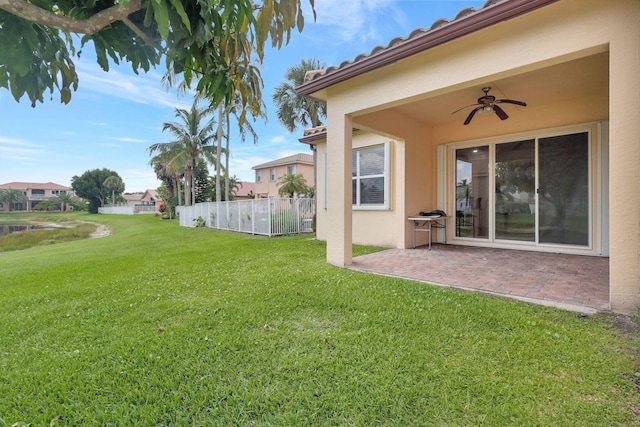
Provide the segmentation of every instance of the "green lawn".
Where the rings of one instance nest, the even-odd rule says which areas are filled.
[[[180,228],[175,221],[163,221],[153,216],[91,216],[84,214],[75,218],[107,223],[114,233],[107,237],[42,246],[0,255],[0,426],[198,426],[203,425],[280,426],[314,425],[367,426],[377,425],[494,426],[624,426],[640,424],[633,408],[640,408],[636,383],[640,376],[637,333],[623,333],[614,328],[615,316],[602,314],[585,318],[575,313],[498,298],[336,268],[325,264],[325,244],[306,236],[268,239],[201,228]]]

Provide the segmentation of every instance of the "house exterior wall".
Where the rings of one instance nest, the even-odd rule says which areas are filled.
[[[590,123],[610,129],[604,140],[609,140],[608,212],[609,224],[611,309],[618,312],[630,312],[640,305],[640,229],[636,218],[640,217],[640,196],[635,189],[640,179],[640,120],[636,117],[640,107],[640,79],[636,71],[640,69],[640,3],[636,0],[562,0],[526,14],[463,37],[379,69],[323,89],[315,95],[326,100],[329,108],[326,151],[330,159],[327,170],[329,206],[325,220],[330,226],[326,234],[328,263],[345,266],[351,262],[350,243],[360,240],[355,214],[351,217],[350,154],[353,144],[350,129],[355,127],[391,136],[405,150],[400,165],[395,163],[394,180],[404,180],[404,187],[392,208],[403,211],[390,214],[403,229],[401,242],[395,243],[399,247],[408,247],[411,235],[410,224],[402,218],[424,208],[438,207],[438,174],[437,147],[446,144]],[[416,122],[393,111],[396,106],[422,99],[433,98],[467,88],[481,86],[487,82],[515,78],[555,65],[604,54],[608,61],[607,73],[602,75],[607,94],[585,94],[585,99],[551,99],[542,106],[528,105],[525,114],[512,114],[509,120],[481,127],[466,127],[454,122],[440,123]],[[380,234],[380,243],[389,244],[393,239],[379,227],[367,225],[369,234]]]
[[[0,189],[11,189],[20,191],[24,193],[28,199],[28,202],[22,204],[26,211],[32,211],[35,206],[39,203],[57,196],[58,194],[68,192],[73,193],[72,188],[50,183],[43,184],[33,183],[10,183],[6,184],[0,185]],[[9,212],[9,207],[7,203],[0,203],[0,212]],[[72,210],[69,205],[66,210]]]
[[[278,188],[277,181],[283,176],[287,174],[287,168],[293,164],[275,166],[276,172],[275,180],[271,180],[270,171],[271,167],[256,169],[256,173],[259,169],[262,174],[262,181],[258,183],[256,179],[254,194],[255,193],[257,198],[274,197],[279,197],[278,192]],[[296,163],[296,173],[304,176],[308,186],[314,186],[314,168],[312,164]]]
[[[403,141],[395,141],[386,136],[365,132],[355,132],[353,139],[353,148],[360,148],[389,143],[390,147],[390,170],[387,176],[390,180],[389,193],[389,209],[379,208],[372,209],[364,208],[353,210],[353,244],[372,245],[387,247],[396,247],[399,243],[399,232],[402,233],[401,227],[393,226],[402,222],[404,211],[404,180],[395,178],[402,175],[404,169],[405,145]],[[328,233],[331,228],[331,223],[328,216],[329,204],[324,202],[327,196],[325,176],[324,172],[318,172],[319,180],[316,187],[316,198],[317,202],[316,215],[316,237],[321,240],[327,240]],[[322,171],[328,170],[325,161],[327,150],[326,140],[319,140],[316,146],[318,163],[317,168]],[[387,224],[387,227],[380,227],[380,224]]]

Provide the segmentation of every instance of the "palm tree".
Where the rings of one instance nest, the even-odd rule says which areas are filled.
[[[9,188],[7,189],[0,189],[0,203],[7,203],[9,208],[9,212],[11,212],[14,204],[19,202],[22,203],[28,203],[28,198],[22,191]]]
[[[181,183],[183,175],[184,165],[179,162],[181,158],[176,156],[177,153],[172,153],[169,147],[163,147],[158,154],[153,157],[148,163],[153,167],[157,177],[160,180],[166,185],[171,195],[175,196],[178,205],[182,205],[182,192]]]
[[[102,185],[107,189],[111,191],[112,195],[111,202],[112,206],[115,206],[116,202],[115,197],[115,191],[117,190],[120,192],[124,191],[124,184],[119,176],[115,175],[112,175],[105,179]]]
[[[216,120],[207,117],[213,112],[211,107],[198,108],[199,97],[196,97],[190,110],[175,108],[175,114],[180,120],[176,122],[163,122],[163,131],[168,130],[177,138],[172,142],[152,144],[148,149],[150,154],[158,152],[170,152],[175,155],[169,162],[174,165],[184,164],[185,190],[185,205],[191,205],[195,198],[193,182],[193,172],[197,159],[202,156],[211,161],[215,159],[213,142],[214,138],[213,129]]]
[[[278,194],[282,196],[287,195],[291,198],[293,198],[295,194],[302,194],[308,192],[308,187],[306,184],[306,180],[302,174],[286,174],[279,179],[277,183],[278,187]]]
[[[59,193],[58,195],[51,199],[51,200],[57,204],[60,204],[60,208],[62,212],[66,211],[66,208],[74,202],[74,196],[69,192],[62,192],[64,193]]]
[[[250,123],[240,114],[238,114],[237,101],[233,101],[223,109],[219,104],[218,113],[220,119],[218,128],[217,139],[219,152],[217,158],[220,159],[223,151],[225,154],[225,165],[223,169],[218,162],[216,166],[216,187],[215,192],[217,201],[233,199],[231,193],[232,189],[230,185],[232,181],[229,176],[229,167],[230,151],[229,146],[231,131],[231,122],[233,118],[237,125],[241,143],[244,143],[248,134],[252,137],[254,144],[258,142],[258,135]],[[264,118],[266,117],[262,111],[257,111],[255,118],[260,117]],[[222,191],[220,187],[223,181],[225,185],[224,198],[222,195]],[[220,169],[225,171],[224,179],[220,180]],[[221,139],[225,139],[225,148],[221,149]],[[223,130],[223,126],[226,126],[226,134]]]
[[[326,105],[325,103],[297,95],[294,89],[304,83],[305,74],[309,71],[322,69],[327,66],[315,58],[311,58],[306,60],[304,59],[297,65],[289,67],[285,75],[286,80],[280,83],[276,88],[272,98],[277,108],[277,115],[278,119],[290,132],[294,132],[298,126],[311,127],[315,127],[320,126],[326,117]]]

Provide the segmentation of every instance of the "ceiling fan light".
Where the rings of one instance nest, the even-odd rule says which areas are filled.
[[[486,113],[490,114],[494,112],[494,110],[492,106],[489,105],[485,107],[484,110]]]

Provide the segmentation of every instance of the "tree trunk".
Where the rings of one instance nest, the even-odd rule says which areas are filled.
[[[177,196],[178,206],[182,206],[182,200],[181,181],[179,176],[174,177],[174,191],[178,192],[177,193]]]
[[[191,194],[192,174],[191,165],[187,165],[185,169],[185,206],[191,206]]]
[[[221,150],[222,146],[223,126],[223,113],[224,111],[222,101],[218,107],[218,125],[216,141],[217,139],[216,164],[216,202],[220,202],[222,198],[220,181],[221,177],[220,168],[221,170]]]
[[[225,156],[225,200],[228,201],[230,200],[230,190],[229,167],[229,159],[230,153],[229,149],[230,129],[230,120],[226,121],[227,126],[225,147],[226,151]]]

